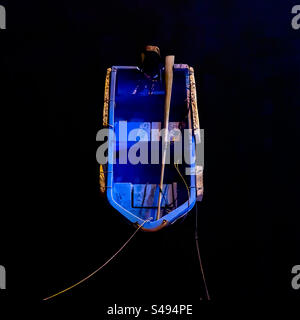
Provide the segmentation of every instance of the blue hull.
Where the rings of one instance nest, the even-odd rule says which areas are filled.
[[[156,231],[174,222],[188,213],[194,206],[198,196],[197,175],[184,175],[187,169],[191,170],[195,169],[195,162],[189,165],[181,164],[177,170],[172,162],[166,166],[163,191],[162,208],[162,215],[160,219],[156,220],[161,164],[154,164],[150,161],[151,155],[151,129],[157,128],[159,123],[163,123],[164,111],[164,89],[162,83],[158,83],[151,90],[144,85],[143,76],[136,67],[113,66],[111,70],[109,84],[109,98],[107,114],[107,127],[110,128],[108,139],[108,163],[105,169],[105,185],[107,198],[110,204],[129,221],[137,226],[143,225],[143,231]],[[181,128],[193,129],[193,122],[189,99],[190,89],[190,68],[186,65],[174,65],[174,78],[170,114],[170,123],[180,124]],[[131,147],[140,140],[141,145],[145,143],[144,147],[148,150],[149,162],[142,164],[133,164],[128,161]],[[137,134],[139,139],[125,142],[130,132],[138,133],[143,132],[148,138],[141,142],[141,135]],[[195,156],[195,140],[193,135],[188,147],[189,157]],[[124,162],[124,154],[127,156]],[[173,150],[171,145],[171,155]]]

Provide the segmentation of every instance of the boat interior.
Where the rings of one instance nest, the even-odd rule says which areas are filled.
[[[159,186],[161,170],[162,138],[158,139],[159,157],[159,163],[151,162],[151,141],[154,137],[152,129],[160,129],[164,119],[164,100],[165,96],[163,76],[155,81],[150,81],[136,68],[130,69],[121,69],[117,71],[114,95],[114,112],[113,123],[116,140],[115,151],[115,163],[112,167],[113,200],[120,206],[134,215],[144,220],[150,218],[155,220],[158,204]],[[165,165],[164,183],[162,193],[161,218],[186,203],[189,207],[190,193],[195,191],[191,187],[192,183],[191,176],[185,175],[186,164],[178,164],[178,159],[174,157],[175,142],[180,142],[177,134],[179,129],[181,133],[181,145],[182,163],[184,163],[184,156],[183,129],[191,127],[190,114],[188,110],[187,84],[188,78],[187,69],[174,69],[174,74],[169,123],[169,130],[176,129],[174,135],[170,137],[170,163]],[[147,164],[133,164],[128,160],[130,152],[136,152],[137,157],[142,149],[147,151]],[[120,153],[128,155],[126,164],[120,163]],[[138,142],[142,148],[136,150],[131,148]],[[126,131],[120,127],[126,121]],[[126,141],[129,134],[132,141]]]

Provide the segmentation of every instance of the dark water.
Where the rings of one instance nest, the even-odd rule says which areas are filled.
[[[298,196],[296,173],[299,118],[300,50],[299,32],[290,27],[292,1],[250,1],[169,1],[164,4],[154,1],[109,2],[105,4],[89,1],[16,2],[7,5],[8,29],[0,35],[3,40],[3,85],[9,117],[2,117],[3,124],[11,120],[6,136],[13,136],[13,142],[7,145],[19,155],[7,160],[12,166],[6,190],[9,195],[9,216],[12,228],[1,244],[1,264],[6,264],[8,272],[8,296],[34,302],[79,280],[102,264],[124,243],[134,230],[99,195],[95,134],[101,127],[105,69],[112,65],[135,65],[142,45],[149,39],[160,46],[163,54],[175,53],[177,63],[187,63],[195,68],[201,127],[205,129],[205,189],[203,202],[198,206],[200,246],[210,294],[215,302],[240,299],[254,302],[273,298],[297,300],[299,294],[290,287],[292,265],[299,264],[299,226],[296,221],[299,210],[292,203]],[[57,302],[96,303],[102,311],[103,304],[124,303],[197,303],[204,294],[194,241],[194,211],[184,222],[155,234],[140,233],[120,256],[86,284],[59,298]]]

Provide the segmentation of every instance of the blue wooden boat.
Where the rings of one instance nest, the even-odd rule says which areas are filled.
[[[164,118],[164,105],[165,91],[163,83],[164,73],[163,68],[160,80],[149,82],[137,66],[114,66],[107,70],[105,89],[105,97],[103,115],[103,126],[110,129],[108,137],[108,164],[100,166],[100,188],[102,193],[106,195],[110,205],[114,208],[131,223],[137,226],[141,226],[144,231],[157,231],[183,217],[192,209],[196,201],[201,201],[203,193],[203,167],[198,166],[194,163],[190,164],[166,164],[164,176],[163,187],[161,191],[159,185],[161,170],[161,165],[156,163],[141,164],[119,163],[120,154],[128,152],[135,142],[143,139],[140,131],[151,140],[153,136],[151,129],[160,128]],[[175,64],[173,71],[173,86],[169,122],[169,128],[175,128],[179,130],[191,129],[193,134],[189,144],[189,152],[191,157],[195,155],[195,131],[200,132],[194,72],[193,68],[185,64]],[[131,131],[136,136],[137,140],[124,143]],[[162,194],[160,216],[157,218],[158,202],[160,190]],[[190,170],[193,174],[185,175],[186,169]],[[148,144],[149,159],[151,155],[150,143]],[[125,134],[122,126],[126,123]],[[172,137],[171,141],[175,141],[177,137]],[[123,130],[122,136],[119,130]],[[171,154],[173,147],[171,142]]]

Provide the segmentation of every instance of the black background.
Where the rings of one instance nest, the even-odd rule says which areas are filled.
[[[95,155],[98,145],[95,140],[96,132],[101,128],[104,84],[106,68],[115,65],[136,65],[141,46],[150,41],[161,46],[162,54],[175,53],[177,63],[187,63],[195,68],[201,126],[205,131],[205,192],[203,202],[198,206],[200,246],[209,289],[214,304],[239,300],[254,303],[276,298],[282,301],[297,301],[299,293],[291,288],[291,267],[299,263],[299,219],[297,173],[297,153],[299,132],[300,32],[291,28],[293,1],[154,1],[110,1],[104,4],[97,1],[1,1],[7,10],[7,30],[1,30],[1,75],[2,181],[1,240],[0,263],[7,268],[7,289],[0,297],[27,303],[61,304],[74,303],[99,305],[100,314],[110,304],[132,304],[193,303],[201,308],[200,298],[205,299],[194,241],[194,211],[184,222],[154,234],[140,233],[120,256],[87,283],[49,302],[42,302],[42,298],[61,290],[84,277],[104,262],[124,243],[134,230],[99,196],[98,171]]]

